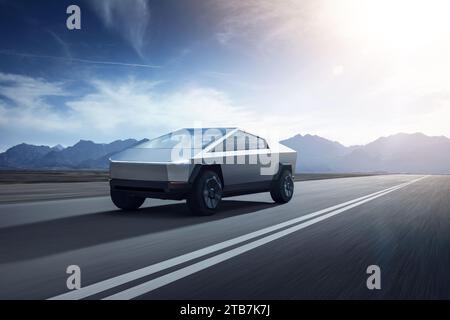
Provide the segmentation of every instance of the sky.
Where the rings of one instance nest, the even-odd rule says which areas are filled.
[[[151,138],[182,127],[206,126],[241,127],[249,131],[282,139],[298,134],[316,134],[348,145],[365,144],[379,137],[400,132],[450,136],[450,18],[450,2],[445,0],[286,0],[282,1],[260,0],[179,0],[151,1],[143,0],[49,1],[0,0],[0,151],[20,143],[69,146],[81,139],[103,142],[129,138]],[[77,4],[81,10],[81,31],[66,28],[67,6]]]

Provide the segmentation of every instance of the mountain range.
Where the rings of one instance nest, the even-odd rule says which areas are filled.
[[[372,142],[365,145],[346,147],[339,143],[328,140],[318,136],[310,135],[298,135],[280,142],[298,152],[297,172],[343,173],[364,172],[408,173],[431,174],[450,174],[450,139],[443,136],[428,136],[421,133],[408,134],[400,133],[391,136],[379,138]]]
[[[45,146],[36,146],[23,143],[15,146],[0,154],[0,169],[95,169],[107,169],[109,164],[109,158],[114,154],[148,140],[146,139],[140,141],[133,139],[118,140],[108,144],[93,143],[92,141],[82,140],[72,146],[65,148],[59,145],[52,148]]]
[[[450,139],[443,136],[428,136],[421,133],[408,134],[400,133],[399,134],[383,137],[365,145],[348,147],[336,142],[314,135],[297,135],[280,142],[297,151],[298,158],[296,171],[306,173],[344,173],[363,172],[396,173],[443,174],[450,174]],[[25,143],[15,146],[0,154],[0,169],[4,170],[25,169],[107,169],[109,156],[148,140],[126,139],[128,140],[118,140],[108,144],[103,144],[82,140],[72,146],[65,148],[59,145],[53,147],[30,145]]]

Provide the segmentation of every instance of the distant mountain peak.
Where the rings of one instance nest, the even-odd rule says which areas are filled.
[[[58,145],[53,146],[51,149],[55,151],[60,151],[66,149],[60,144],[56,144]]]
[[[82,145],[89,145],[96,144],[93,141],[89,140],[82,140],[84,139],[80,140],[73,146]]]

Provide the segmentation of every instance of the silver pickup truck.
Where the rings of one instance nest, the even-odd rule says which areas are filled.
[[[297,156],[296,152],[278,143],[268,144],[265,139],[236,128],[197,128],[193,129],[181,129],[135,146],[111,157],[110,162],[110,177],[111,199],[116,206],[125,210],[137,210],[147,198],[169,199],[180,200],[186,199],[188,207],[195,213],[201,215],[211,215],[217,210],[223,197],[262,192],[269,192],[276,203],[286,203],[292,198],[294,190],[293,174],[295,169]]]

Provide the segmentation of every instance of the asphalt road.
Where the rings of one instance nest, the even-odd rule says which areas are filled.
[[[226,199],[219,213],[211,217],[198,217],[191,215],[182,202],[154,200],[137,212],[122,212],[115,209],[107,197],[94,197],[0,205],[0,298],[5,299],[228,299],[366,299],[431,298],[450,299],[450,176],[391,175],[296,182],[295,197],[286,205],[274,205],[267,193]],[[77,264],[81,269],[81,290],[69,292],[66,286],[66,267]],[[368,265],[378,265],[381,270],[381,290],[367,290]]]

